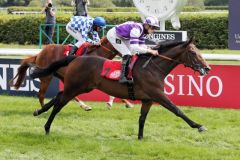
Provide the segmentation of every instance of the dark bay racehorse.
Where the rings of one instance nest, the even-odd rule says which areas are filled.
[[[51,63],[64,58],[64,53],[65,49],[64,45],[60,45],[52,44],[53,45],[48,45],[38,54],[25,59],[22,61],[20,67],[18,68],[18,72],[14,78],[10,81],[10,85],[15,87],[17,89],[20,87],[25,78],[27,69],[31,66],[33,65],[38,67],[43,68],[47,67]],[[87,53],[84,55],[98,56],[103,57],[108,59],[112,59],[117,55],[119,55],[118,51],[115,50],[113,46],[109,43],[106,37],[104,37],[101,41],[102,46],[98,47],[94,46],[89,46],[88,49]],[[52,78],[53,78],[52,75],[48,75],[50,76],[42,77],[40,79],[40,89],[38,93],[39,103],[40,101],[41,106],[44,106],[44,102],[45,94]],[[125,99],[121,100],[126,104],[126,107],[130,107],[133,105]],[[63,76],[65,72],[66,68],[62,68],[62,69],[58,71],[58,74]],[[84,107],[89,107],[87,106],[76,97],[75,99],[76,101],[80,101],[80,104]]]
[[[152,57],[145,55],[141,55],[138,61],[137,61],[133,70],[135,98],[142,101],[141,112],[139,120],[139,129],[138,138],[142,140],[145,120],[153,102],[157,102],[177,116],[181,118],[192,128],[197,128],[199,132],[207,130],[204,126],[193,121],[189,118],[173,103],[169,99],[164,93],[164,79],[178,64],[182,64],[193,69],[195,71],[200,73],[200,75],[205,75],[209,73],[210,68],[201,55],[199,51],[193,43],[192,39],[186,42],[173,43],[164,46],[156,47],[160,55]],[[98,57],[87,57],[80,57],[76,58],[68,65],[66,73],[64,77],[65,84],[63,92],[59,92],[57,96],[48,104],[41,109],[34,111],[34,117],[46,111],[52,106],[54,106],[53,110],[48,120],[45,125],[45,131],[47,135],[50,131],[50,127],[57,113],[76,95],[88,92],[96,88],[110,95],[122,98],[128,98],[128,92],[127,85],[121,84],[116,81],[109,80],[100,76],[103,64],[106,59]],[[52,69],[51,66],[38,72],[35,76],[39,77],[43,75],[48,71]],[[147,66],[145,62],[149,62]]]

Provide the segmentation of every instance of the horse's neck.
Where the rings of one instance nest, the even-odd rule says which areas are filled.
[[[105,38],[101,40],[102,44],[102,46],[98,47],[92,46],[94,47],[90,48],[88,54],[94,55],[102,57],[109,59],[113,59],[118,53],[109,42],[106,38]]]
[[[175,62],[178,61],[180,61],[181,56],[179,55],[184,51],[175,50],[177,51],[173,52],[170,51],[168,52],[172,54],[170,55],[166,54],[165,56],[171,58],[177,61],[172,61],[170,60],[158,57],[157,57],[153,59],[153,63],[154,63],[159,67],[157,68],[161,71],[159,72],[158,73],[165,77],[166,76],[177,66],[178,66],[179,63]]]

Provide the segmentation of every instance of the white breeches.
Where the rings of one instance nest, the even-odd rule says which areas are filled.
[[[130,48],[130,45],[129,40],[124,39],[120,37],[116,34],[116,30],[115,27],[111,29],[110,29],[107,34],[107,38],[109,41],[118,52],[122,54],[122,56],[127,55],[132,55]]]
[[[79,41],[74,45],[79,48],[84,42],[85,44],[85,41],[82,37],[81,33],[73,28],[71,27],[70,22],[66,25],[66,31],[77,40]]]

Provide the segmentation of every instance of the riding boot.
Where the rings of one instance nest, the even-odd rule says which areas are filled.
[[[125,55],[123,56],[122,65],[121,75],[120,78],[119,83],[129,83],[129,80],[127,78],[127,73],[128,65],[130,61],[131,57],[131,55]]]
[[[75,55],[75,54],[78,49],[78,47],[74,45],[68,55],[70,56],[71,55]]]

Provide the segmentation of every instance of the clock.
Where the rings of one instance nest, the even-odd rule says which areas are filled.
[[[164,21],[168,19],[172,16],[175,15],[180,12],[180,11],[183,7],[185,4],[186,0],[133,0],[134,3],[140,13],[146,17],[148,16],[152,16],[156,17],[160,20],[164,20]]]

